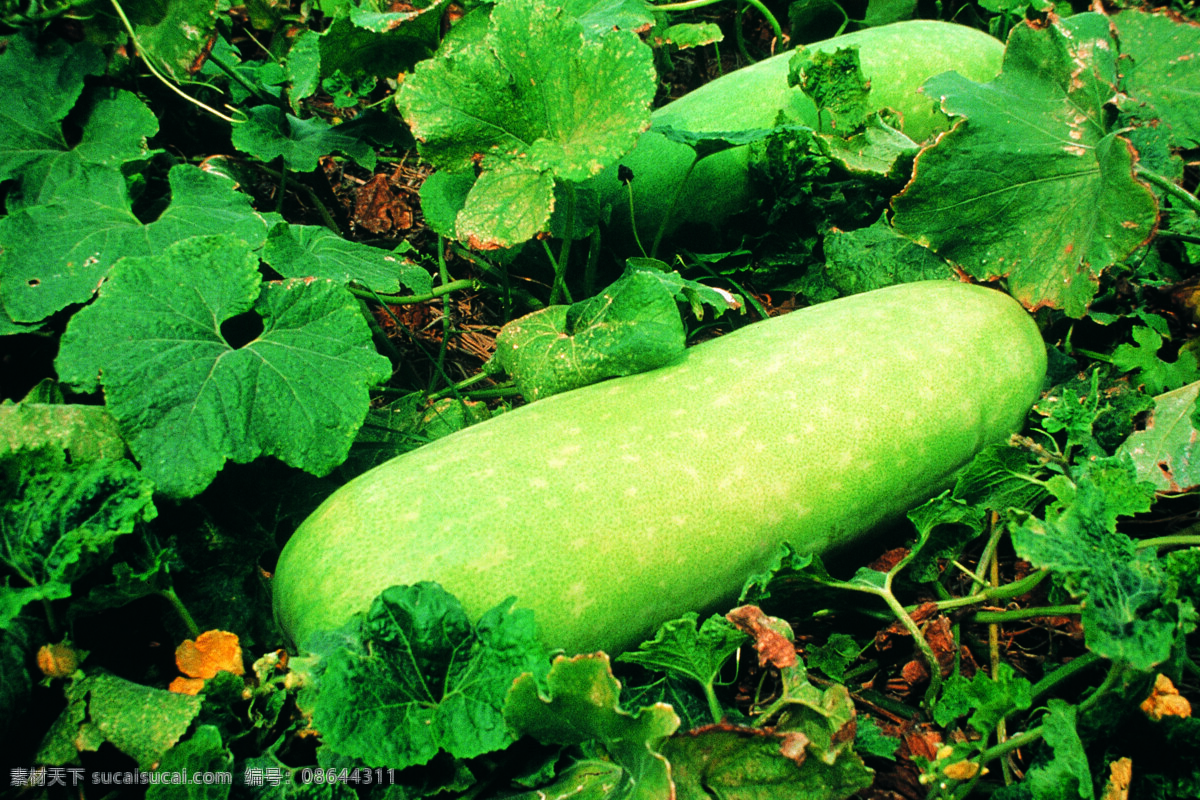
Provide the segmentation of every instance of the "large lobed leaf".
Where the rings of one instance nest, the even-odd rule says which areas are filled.
[[[520,674],[545,675],[546,663],[531,612],[512,608],[513,598],[486,612],[473,626],[458,601],[434,583],[390,587],[377,598],[363,619],[361,631],[366,650],[343,647],[333,650],[323,673],[313,719],[325,743],[340,754],[358,758],[371,767],[402,768],[426,763],[443,750],[458,758],[469,758],[507,747],[514,739],[505,723],[503,708],[508,688]]]
[[[368,387],[390,376],[389,361],[374,351],[356,299],[340,285],[328,280],[298,279],[262,284],[257,260],[245,243],[228,235],[187,239],[170,246],[161,255],[121,259],[101,290],[99,300],[74,316],[65,332],[56,365],[63,380],[88,392],[103,382],[108,407],[121,426],[135,456],[163,493],[176,497],[191,497],[206,487],[228,458],[244,464],[265,453],[320,476],[342,462],[368,408]],[[262,320],[263,332],[241,348],[227,342],[221,327],[227,320],[250,311]]]
[[[251,208],[249,196],[237,191],[234,182],[188,165],[174,166],[168,176],[172,202],[156,220],[145,225],[134,215],[124,178],[117,170],[89,164],[63,186],[49,204],[27,208],[0,219],[0,298],[10,317],[19,322],[37,322],[74,303],[84,303],[92,297],[114,263],[123,256],[152,256],[176,241],[190,236],[229,233],[256,247],[264,241],[275,215],[258,213]]]
[[[440,169],[465,170],[477,165],[484,170],[479,182],[467,195],[456,224],[457,237],[481,248],[511,247],[545,230],[552,209],[554,180],[583,181],[613,163],[633,146],[638,134],[649,126],[649,105],[657,85],[650,51],[633,33],[625,30],[586,31],[583,24],[563,9],[541,0],[501,0],[493,9],[488,26],[474,34],[475,41],[448,42],[434,58],[419,65],[397,95],[397,103],[422,147],[422,154]]]
[[[913,181],[894,201],[896,229],[926,245],[981,280],[1007,277],[1010,292],[1030,308],[1046,306],[1064,309],[1070,316],[1081,317],[1096,293],[1101,272],[1149,239],[1157,223],[1157,202],[1151,190],[1133,176],[1134,151],[1110,126],[1106,105],[1117,92],[1116,51],[1106,16],[1084,13],[1065,21],[1052,16],[1047,25],[1024,24],[1015,28],[1009,40],[1001,75],[988,84],[979,85],[951,72],[932,78],[922,90],[940,98],[948,114],[966,118],[917,157]]]

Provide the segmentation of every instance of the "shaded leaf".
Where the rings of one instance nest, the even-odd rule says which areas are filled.
[[[715,796],[732,800],[838,800],[849,797],[871,784],[874,775],[854,752],[844,753],[831,764],[807,755],[808,740],[802,732],[785,732],[723,725],[714,725],[674,736],[664,744],[663,751],[670,761],[678,800],[709,800]]]
[[[432,285],[432,279],[427,271],[402,254],[403,245],[391,251],[350,241],[322,226],[276,225],[263,246],[262,259],[284,277],[315,277],[356,283],[384,294],[398,294],[404,287],[414,294],[428,294]]]
[[[345,133],[340,126],[333,126],[319,118],[302,119],[287,113],[278,107],[262,105],[245,110],[247,121],[233,127],[232,142],[238,149],[266,162],[282,157],[285,168],[300,172],[310,172],[316,169],[320,158],[335,152],[350,156],[358,165],[369,171],[375,170],[376,152],[361,138]]]
[[[749,637],[721,615],[712,615],[697,628],[699,615],[693,611],[678,619],[669,621],[660,626],[653,640],[642,642],[636,650],[625,652],[617,657],[618,661],[638,664],[649,669],[691,679],[706,687],[712,686],[724,664]]]
[[[42,453],[24,452],[0,456],[0,564],[5,567],[6,578],[0,589],[0,629],[7,628],[27,603],[69,598],[72,584],[107,561],[111,557],[117,538],[132,532],[137,523],[155,518],[151,484],[128,461],[104,461],[65,464],[61,453],[55,459]]]
[[[70,404],[51,404],[22,402],[17,404],[7,403],[0,405],[0,451],[14,451],[51,445],[62,449],[72,461],[92,461],[123,458],[128,450],[115,420],[104,407]]]
[[[185,773],[190,776],[216,775],[233,771],[234,757],[224,744],[219,730],[215,725],[199,725],[191,736],[176,745],[164,755],[157,768],[158,772],[173,776]],[[222,800],[230,795],[233,784],[218,780],[206,783],[197,779],[182,787],[168,780],[150,785],[146,792],[146,800]]]

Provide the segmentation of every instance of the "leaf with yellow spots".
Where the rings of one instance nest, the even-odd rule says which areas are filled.
[[[921,90],[940,101],[947,114],[959,118],[954,128],[917,156],[913,180],[894,201],[896,229],[980,279],[1007,278],[1009,291],[1029,308],[1052,307],[1082,318],[1097,291],[1102,271],[1125,258],[1154,234],[1158,205],[1152,190],[1132,175],[1136,154],[1128,141],[1116,134],[1107,105],[1117,92],[1117,49],[1106,16],[1087,12],[1062,20],[1052,14],[1047,23],[1025,23],[1012,30],[1000,76],[988,84],[977,84],[951,71],[934,77]]]

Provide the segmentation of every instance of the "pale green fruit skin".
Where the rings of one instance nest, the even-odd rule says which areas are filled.
[[[903,116],[902,130],[917,143],[949,128],[949,119],[938,109],[938,100],[917,91],[932,76],[952,70],[975,82],[988,82],[999,73],[1005,44],[977,29],[941,21],[911,20],[851,33],[809,45],[807,49],[830,53],[849,46],[857,46],[863,73],[871,82],[871,105],[893,108]],[[692,158],[691,148],[647,131],[621,163],[634,170],[633,202],[643,246],[647,247],[679,192],[667,230],[669,234],[686,223],[718,229],[731,215],[752,206],[753,194],[748,167],[749,147],[736,147],[705,158],[688,174]],[[800,123],[816,127],[817,113],[814,104],[800,89],[787,87],[788,64],[795,51],[789,51],[727,74],[654,111],[654,124],[695,132],[728,132],[772,127],[780,111],[789,111]],[[614,205],[612,234],[622,246],[629,246],[629,199],[612,168],[594,181],[599,194]]]
[[[823,304],[756,324],[691,348],[672,365],[546,398],[447,436],[371,470],[339,489],[303,523],[281,553],[273,585],[276,619],[299,646],[316,630],[339,626],[388,586],[434,580],[459,597],[472,619],[511,595],[534,612],[546,644],[573,652],[626,650],[650,636],[663,621],[732,601],[748,576],[764,568],[785,540],[803,551],[825,552],[849,544],[943,489],[980,448],[1019,429],[1043,382],[1046,352],[1038,329],[1023,307],[1000,291],[948,281],[900,285]]]

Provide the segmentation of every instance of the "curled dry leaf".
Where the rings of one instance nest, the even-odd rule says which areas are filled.
[[[176,665],[184,675],[194,678],[208,679],[214,677],[219,671],[227,671],[237,675],[244,675],[244,668],[241,650],[237,635],[229,632],[214,630],[201,633],[195,641],[186,639],[176,650]]]
[[[1123,757],[1110,763],[1110,777],[1103,793],[1101,800],[1128,800],[1132,774],[1132,761],[1127,757]]]
[[[759,607],[752,605],[745,605],[732,610],[726,615],[726,619],[736,627],[752,637],[754,647],[758,654],[760,666],[772,665],[778,668],[790,667],[796,665],[797,657],[795,647],[790,638],[792,628],[783,620],[768,616]]]
[[[1142,703],[1140,707],[1143,712],[1156,721],[1168,716],[1191,717],[1191,706],[1189,701],[1181,695],[1170,679],[1166,676],[1160,673],[1156,679],[1155,685],[1150,695]]]

